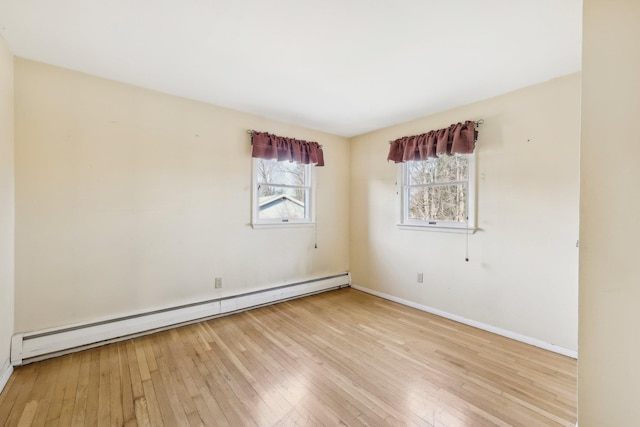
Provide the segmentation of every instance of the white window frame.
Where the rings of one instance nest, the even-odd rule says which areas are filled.
[[[408,180],[408,174],[406,163],[399,163],[397,182],[398,189],[397,193],[399,201],[397,204],[398,208],[398,226],[403,229],[429,230],[438,231],[463,232],[474,232],[476,228],[476,155],[475,153],[467,154],[468,158],[468,180],[466,181],[468,198],[467,203],[467,221],[463,222],[428,220],[417,220],[408,218],[409,189]],[[460,183],[460,181],[454,181],[450,183]],[[440,183],[433,185],[440,185]]]
[[[285,218],[263,219],[259,218],[259,186],[266,184],[258,182],[258,177],[257,166],[260,159],[252,158],[252,209],[251,224],[253,228],[292,227],[310,226],[315,224],[315,207],[316,203],[315,194],[315,169],[314,165],[308,164],[304,165],[305,175],[305,181],[303,186],[288,185],[273,183],[265,183],[269,185],[284,188],[305,188],[305,218]]]

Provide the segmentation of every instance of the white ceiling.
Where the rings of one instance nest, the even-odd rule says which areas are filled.
[[[0,30],[15,55],[147,88],[252,113],[340,135],[353,136],[578,71],[581,65],[582,0],[185,0],[0,0]]]

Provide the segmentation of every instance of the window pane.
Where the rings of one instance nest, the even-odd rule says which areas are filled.
[[[259,185],[258,192],[258,219],[302,219],[306,218],[305,200],[306,200],[305,188],[284,188],[275,186],[263,185]]]
[[[445,155],[439,158],[422,161],[412,161],[406,163],[409,185],[436,183],[442,183],[454,181],[466,181],[468,178],[468,157],[465,155],[457,155],[447,156]]]
[[[262,183],[289,185],[304,185],[305,181],[305,165],[284,161],[286,162],[279,162],[275,160],[270,160],[258,159],[256,163],[257,182]]]
[[[414,220],[431,221],[443,221],[466,222],[466,213],[467,185],[439,185],[437,186],[432,186],[413,188],[409,188],[408,207],[408,219]]]

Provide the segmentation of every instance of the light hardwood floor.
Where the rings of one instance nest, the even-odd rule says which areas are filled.
[[[346,288],[47,360],[17,368],[0,397],[0,426],[92,426],[96,425],[157,426],[316,426],[355,425],[482,426],[574,426],[576,421],[576,361],[568,358],[350,289]]]

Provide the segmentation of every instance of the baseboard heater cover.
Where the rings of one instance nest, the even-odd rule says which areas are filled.
[[[210,300],[121,317],[97,322],[13,335],[11,346],[11,365],[18,366],[70,352],[118,341],[153,332],[249,309],[352,285],[349,272],[297,282]]]

